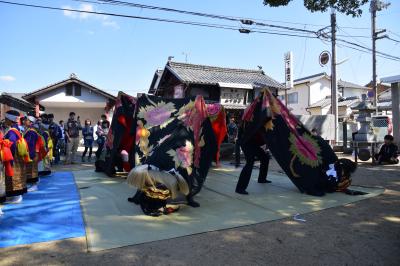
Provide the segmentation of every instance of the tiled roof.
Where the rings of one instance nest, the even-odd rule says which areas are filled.
[[[296,78],[293,82],[297,84],[299,84],[310,81],[314,79],[317,79],[325,76],[330,77],[324,72],[320,72],[322,73],[319,73],[308,76],[297,79]]]
[[[318,101],[313,104],[311,104],[308,108],[325,107],[331,104],[331,98],[329,97],[327,97]]]
[[[26,111],[34,109],[35,107],[34,105],[28,102],[21,97],[25,94],[21,93],[10,93],[4,92],[0,94],[0,103],[6,104],[13,107],[18,108],[24,111]]]
[[[347,106],[351,107],[360,102],[360,99],[359,99],[355,97],[352,97],[347,99],[341,100],[338,101],[338,106]],[[307,108],[325,107],[331,105],[331,97],[329,96],[325,97],[327,98],[322,99],[311,105]]]
[[[28,100],[35,96],[39,95],[48,91],[50,91],[68,83],[72,82],[76,82],[79,83],[84,86],[110,99],[115,100],[116,100],[116,96],[110,94],[105,91],[98,88],[88,83],[77,78],[75,74],[71,74],[70,78],[57,82],[47,86],[34,91],[26,94],[22,96],[23,99]]]
[[[341,80],[338,80],[338,87],[345,88],[352,88],[368,90],[371,88],[366,87],[353,83]]]
[[[166,68],[170,70],[175,76],[183,82],[188,83],[216,85],[220,83],[251,84],[260,83],[273,88],[283,89],[284,88],[282,84],[268,76],[261,70],[253,70],[229,68],[218,67],[174,62],[170,61],[167,64]]]
[[[295,85],[301,84],[307,82],[311,82],[315,80],[317,80],[323,77],[325,77],[330,80],[330,76],[325,73],[326,72],[323,72],[293,80]],[[345,81],[339,79],[337,82],[339,88],[340,87],[349,88],[364,89],[366,90],[370,88],[353,83]]]

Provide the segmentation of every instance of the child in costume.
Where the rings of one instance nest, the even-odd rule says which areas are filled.
[[[42,136],[38,132],[38,125],[34,116],[34,114],[30,113],[27,118],[34,125],[26,125],[26,129],[24,137],[28,145],[29,151],[29,155],[32,162],[26,165],[26,171],[27,183],[29,187],[28,190],[30,192],[36,191],[38,189],[37,185],[39,182],[38,167],[38,163],[46,156],[47,152],[44,145],[44,141]]]
[[[16,110],[7,111],[5,116],[6,120],[7,131],[4,137],[4,140],[8,140],[13,143],[10,148],[13,158],[12,162],[13,170],[11,174],[10,170],[6,175],[5,184],[6,182],[6,194],[8,203],[20,203],[22,200],[22,195],[27,192],[25,170],[25,164],[30,162],[29,154],[27,145],[25,140],[22,135],[18,129],[18,122],[20,115]]]
[[[48,115],[42,115],[42,122],[40,126],[40,131],[39,131],[42,136],[44,140],[45,150],[46,148],[47,153],[42,160],[42,163],[43,167],[39,172],[39,176],[43,176],[50,175],[51,173],[51,164],[53,160],[53,144],[52,139],[49,132],[49,122],[47,116]]]
[[[13,159],[10,148],[12,144],[13,143],[8,140],[4,140],[3,137],[4,135],[1,128],[0,131],[0,215],[4,214],[3,213],[1,209],[1,204],[3,204],[6,200],[6,192],[5,177],[6,175],[11,176],[13,176],[13,170],[11,164],[11,163]]]

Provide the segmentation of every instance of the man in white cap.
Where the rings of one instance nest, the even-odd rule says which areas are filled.
[[[8,203],[20,203],[22,200],[22,195],[27,192],[25,170],[25,162],[29,160],[27,152],[28,150],[26,143],[18,129],[18,121],[20,118],[20,113],[14,110],[6,111],[5,118],[5,122],[7,129],[4,139],[8,139],[13,143],[11,147],[11,152],[13,156],[12,167],[13,165],[13,176],[6,175],[5,184],[6,182],[6,194]]]

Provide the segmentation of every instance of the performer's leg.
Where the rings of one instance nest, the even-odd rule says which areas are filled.
[[[88,159],[90,163],[91,159],[93,146],[90,146],[89,149],[89,157],[88,155],[89,159]]]
[[[58,163],[60,159],[59,152],[59,148],[58,141],[59,141],[57,138],[53,140],[53,150],[54,160],[54,164],[58,164]]]
[[[269,154],[266,153],[262,148],[258,147],[257,150],[257,155],[260,160],[260,168],[259,172],[258,183],[271,183],[271,181],[267,180],[268,169],[269,165]]]
[[[240,146],[237,140],[235,143],[235,165],[237,168],[240,164]]]
[[[86,145],[85,148],[82,154],[82,159],[81,157],[82,162],[85,162],[85,159],[84,158],[88,150],[88,148]]]
[[[72,138],[72,142],[71,157],[71,162],[74,162],[75,160],[76,155],[79,144],[79,139],[78,137],[76,138]]]
[[[66,143],[66,158],[65,162],[66,164],[70,164],[71,163],[71,159],[72,145],[72,139],[70,139],[69,142]]]
[[[254,165],[255,155],[254,150],[255,152],[255,147],[253,147],[247,143],[241,146],[244,153],[246,161],[245,165],[242,170],[240,174],[238,182],[235,191],[240,194],[248,194],[246,190],[248,186],[251,176],[252,170]]]

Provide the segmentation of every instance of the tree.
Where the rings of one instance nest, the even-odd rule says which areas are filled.
[[[319,12],[317,11],[325,12],[329,9],[332,8],[341,13],[348,15],[352,15],[353,17],[357,17],[361,16],[362,12],[361,7],[369,1],[367,0],[304,0],[304,6],[312,12]],[[288,5],[292,0],[264,0],[264,5],[273,7],[284,6]]]

